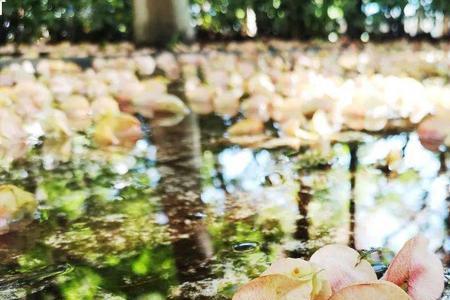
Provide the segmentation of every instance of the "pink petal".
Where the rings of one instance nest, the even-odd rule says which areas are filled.
[[[438,151],[440,146],[443,145],[448,135],[449,121],[446,114],[445,116],[433,116],[423,121],[419,126],[417,130],[418,135],[421,143],[425,148],[431,151]]]
[[[312,262],[324,269],[325,275],[331,285],[332,290],[334,293],[345,287],[358,282],[374,281],[377,280],[376,274],[369,262],[360,258],[359,252],[344,245],[332,244],[334,245],[328,245],[317,250],[312,256],[310,260]]]
[[[284,275],[278,274],[274,274],[256,278],[240,288],[237,293],[233,296],[233,300],[310,300],[311,286],[300,281]]]
[[[408,241],[393,260],[386,273],[384,279],[392,282],[400,286],[407,285],[407,291],[413,300],[435,300],[440,298],[444,288],[444,272],[442,264],[437,255],[428,251],[428,240],[424,237],[419,235]]]
[[[332,296],[329,300],[410,300],[410,298],[402,289],[395,285],[389,282],[380,280],[372,282],[362,283],[351,285],[341,290],[337,293]]]

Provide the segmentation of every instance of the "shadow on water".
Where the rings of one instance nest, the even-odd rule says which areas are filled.
[[[380,271],[407,239],[420,232],[430,239],[431,247],[440,254],[445,264],[449,263],[449,183],[445,153],[434,154],[422,148],[415,133],[403,134],[379,137],[364,143],[336,143],[333,147],[333,158],[326,169],[316,155],[307,151],[293,157],[282,151],[253,150],[224,145],[221,140],[224,127],[216,118],[188,116],[180,125],[168,128],[150,126],[150,139],[137,144],[146,154],[142,157],[129,157],[108,166],[87,162],[62,166],[54,170],[29,171],[27,181],[44,200],[37,220],[23,231],[0,236],[0,299],[24,298],[27,294],[36,299],[230,299],[238,286],[257,276],[276,258],[285,255],[307,258],[318,247],[331,242],[347,243],[359,249],[380,248],[379,262]],[[19,167],[5,179],[18,183],[23,170]]]

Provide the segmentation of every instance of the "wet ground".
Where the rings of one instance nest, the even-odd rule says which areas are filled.
[[[189,116],[178,126],[167,128],[148,128],[146,139],[138,142],[139,156],[130,155],[110,165],[74,160],[55,169],[39,167],[36,162],[16,166],[14,171],[0,175],[2,182],[18,183],[37,193],[42,202],[37,219],[22,231],[0,236],[0,299],[230,299],[239,285],[258,275],[278,256],[306,257],[317,248],[327,243],[336,242],[346,243],[359,249],[377,248],[370,258],[381,274],[387,263],[407,239],[420,232],[430,239],[431,247],[438,252],[446,266],[450,262],[449,215],[449,178],[446,163],[446,153],[437,154],[424,150],[414,132],[364,137],[363,141],[335,142],[331,158],[304,149],[298,153],[287,150],[270,151],[245,149],[228,145],[222,140],[223,124],[218,118]]]

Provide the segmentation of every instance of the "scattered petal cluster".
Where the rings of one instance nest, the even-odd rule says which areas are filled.
[[[51,59],[42,59],[34,63],[27,61],[10,63],[0,71],[0,154],[3,161],[10,162],[24,157],[39,141],[47,153],[59,161],[68,161],[73,151],[72,139],[80,134],[86,135],[95,147],[111,149],[131,148],[140,135],[137,114],[151,120],[155,126],[172,126],[178,124],[191,110],[200,115],[214,114],[223,118],[229,126],[225,136],[225,141],[247,147],[268,148],[290,147],[296,149],[303,147],[316,147],[325,152],[332,142],[343,138],[343,133],[350,131],[380,132],[394,130],[402,131],[417,127],[421,142],[428,150],[437,151],[450,144],[448,117],[450,110],[450,87],[448,80],[450,65],[450,53],[447,43],[438,44],[397,42],[390,45],[310,42],[306,43],[269,40],[185,46],[180,44],[171,51],[136,49],[128,43],[101,46],[61,44],[57,45],[39,45],[19,48],[26,58],[51,53]],[[77,58],[77,63],[63,57]]]
[[[215,114],[236,121],[229,129],[227,137],[231,143],[260,148],[293,147],[323,145],[324,141],[337,140],[342,131],[361,131],[376,132],[414,128],[430,115],[448,115],[450,88],[447,78],[450,69],[448,47],[434,48],[426,44],[414,49],[409,45],[400,43],[391,49],[380,45],[368,45],[362,48],[352,45],[341,48],[324,44],[316,48],[311,45],[288,42],[271,41],[267,44],[255,43],[234,43],[218,48],[205,47],[197,53],[183,53],[178,56],[182,70],[186,98],[192,110],[199,114]],[[269,127],[275,127],[275,133]]]
[[[143,135],[141,123],[136,114],[155,120],[155,125],[168,126],[180,122],[189,111],[181,99],[168,92],[169,80],[164,77],[164,69],[170,67],[166,60],[174,59],[174,55],[167,53],[154,58],[149,55],[139,55],[113,59],[95,58],[90,67],[83,69],[76,63],[60,60],[41,60],[34,64],[28,61],[10,64],[0,71],[0,161],[7,164],[15,160],[25,158],[30,151],[42,144],[42,156],[50,156],[57,161],[68,162],[75,151],[74,141],[80,136],[85,136],[92,143],[92,147],[104,150],[130,150]],[[162,75],[153,75],[158,71]]]
[[[320,300],[324,299],[337,300],[371,300],[375,299],[394,300],[434,300],[439,299],[444,289],[444,272],[442,264],[436,254],[429,252],[427,239],[422,236],[416,236],[407,242],[394,259],[382,279],[378,280],[375,272],[370,263],[355,250],[343,245],[334,244],[325,246],[316,251],[308,261],[300,259],[284,258],[277,260],[259,277],[242,286],[234,296],[232,300],[263,300],[267,299],[276,300]]]

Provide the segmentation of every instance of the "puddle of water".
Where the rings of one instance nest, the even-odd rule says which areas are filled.
[[[26,165],[16,167],[11,173],[1,173],[1,181],[20,185],[37,193],[44,202],[35,221],[23,231],[0,236],[0,299],[22,298],[28,294],[40,299],[230,299],[239,285],[258,275],[278,256],[308,257],[316,248],[330,242],[343,242],[360,249],[383,248],[375,268],[381,274],[385,267],[383,260],[390,259],[406,240],[420,231],[430,239],[432,249],[438,252],[445,264],[449,262],[448,174],[442,171],[442,159],[422,148],[414,133],[378,138],[360,145],[336,144],[333,148],[334,158],[329,166],[315,154],[305,153],[296,158],[279,151],[254,150],[219,146],[211,140],[223,133],[214,119],[189,117],[181,125],[170,128],[152,128],[150,140],[139,142],[139,147],[145,155],[126,159],[111,166],[90,162],[69,163],[52,170]],[[401,159],[394,166],[387,166],[386,155],[391,151],[402,151]]]

